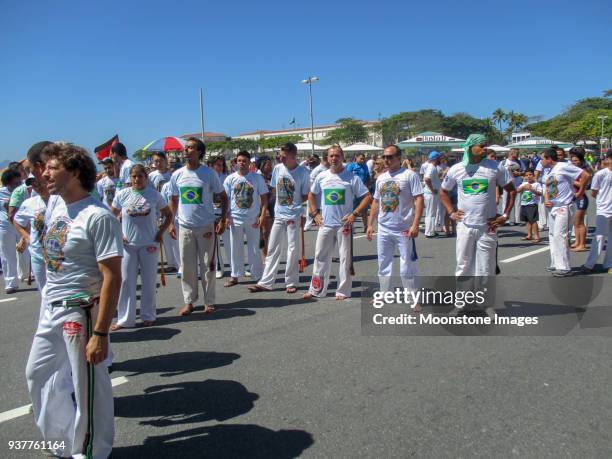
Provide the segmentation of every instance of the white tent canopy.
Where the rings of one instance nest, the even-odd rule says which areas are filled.
[[[381,147],[379,147],[360,142],[349,146],[343,149],[344,152],[358,152],[377,151],[381,151],[384,149]]]
[[[505,153],[510,151],[510,148],[494,144],[494,145],[487,146],[486,148],[491,149],[497,153]],[[450,151],[455,152],[462,152],[465,150],[462,148],[454,148]]]
[[[573,145],[569,143],[548,139],[540,137],[531,137],[531,138],[518,142],[507,145],[508,148],[529,149],[542,149],[547,148],[553,145],[556,145],[562,148],[570,147]]]
[[[313,147],[313,144],[309,142],[300,142],[296,144],[295,144],[297,148],[298,151],[312,151]],[[326,150],[330,147],[328,146],[321,146],[314,144],[314,150],[317,151],[322,151]]]

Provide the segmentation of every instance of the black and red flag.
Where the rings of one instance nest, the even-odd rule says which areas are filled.
[[[110,157],[112,145],[119,143],[118,135],[116,135],[104,143],[94,148],[94,152],[98,160],[101,161],[106,158]]]

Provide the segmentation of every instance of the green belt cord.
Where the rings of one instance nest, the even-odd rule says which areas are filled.
[[[87,381],[88,385],[87,402],[88,425],[84,443],[84,448],[87,459],[93,459],[93,449],[94,427],[93,414],[94,392],[94,384],[95,380],[94,373],[94,364],[90,362],[87,362]],[[86,315],[87,341],[89,341],[93,335],[92,326],[91,309],[85,309]]]

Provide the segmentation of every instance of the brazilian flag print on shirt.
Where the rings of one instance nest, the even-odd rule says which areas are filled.
[[[195,205],[203,203],[202,198],[202,191],[203,191],[201,187],[191,186],[185,186],[183,187],[179,187],[180,195],[180,200],[181,204],[195,204]]]
[[[464,194],[470,195],[474,195],[483,194],[487,193],[489,184],[488,179],[483,179],[474,178],[470,179],[464,179],[462,182],[463,190]]]
[[[345,188],[332,188],[323,190],[324,194],[324,201],[325,205],[345,205]]]

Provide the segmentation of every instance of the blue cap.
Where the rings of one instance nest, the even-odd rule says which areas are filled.
[[[428,160],[433,160],[438,159],[441,155],[439,152],[434,150],[435,151],[431,151],[428,157]]]

